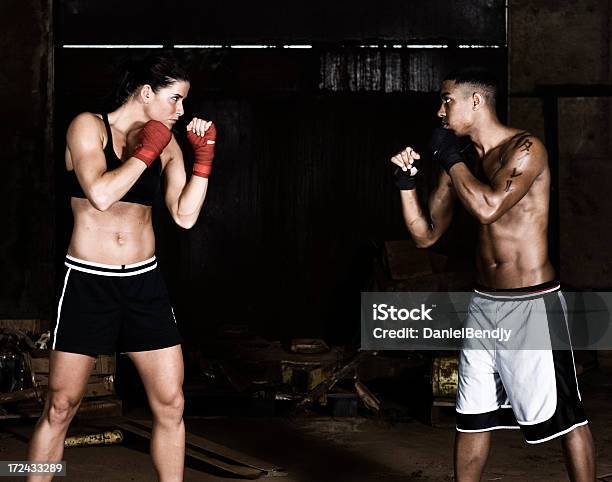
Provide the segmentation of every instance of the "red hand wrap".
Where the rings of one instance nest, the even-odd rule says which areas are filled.
[[[162,123],[155,120],[150,120],[143,127],[139,135],[139,143],[136,147],[132,156],[137,158],[142,161],[148,166],[157,158],[168,144],[172,138],[172,132]]]
[[[211,172],[214,155],[216,136],[216,128],[213,122],[202,137],[191,131],[187,131],[187,137],[194,150],[195,156],[195,160],[193,168],[193,175],[208,178]],[[212,144],[208,142],[212,140]]]

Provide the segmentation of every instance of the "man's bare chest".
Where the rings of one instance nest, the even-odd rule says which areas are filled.
[[[489,184],[491,183],[495,176],[507,161],[505,160],[502,152],[499,149],[495,149],[488,153],[483,157],[478,157],[475,163],[475,176],[482,182]]]

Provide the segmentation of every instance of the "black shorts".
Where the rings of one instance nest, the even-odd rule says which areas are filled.
[[[155,257],[131,265],[108,265],[86,261],[67,255],[65,262],[66,270],[58,303],[56,321],[52,333],[52,349],[62,351],[95,356],[99,354],[111,354],[115,352],[133,352],[153,350],[174,346],[182,342],[164,282]]]
[[[516,290],[476,290],[471,302],[465,325],[482,329],[504,328],[512,330],[514,342],[498,342],[485,349],[463,349],[460,355],[457,401],[457,430],[464,432],[478,432],[509,428],[520,428],[527,442],[533,444],[548,441],[587,423],[578,386],[568,325],[566,304],[557,281],[537,286]],[[552,349],[552,333],[564,338],[567,349]]]

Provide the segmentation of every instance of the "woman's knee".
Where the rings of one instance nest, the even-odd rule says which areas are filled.
[[[80,399],[66,395],[58,394],[49,394],[50,398],[46,408],[45,417],[50,424],[55,425],[62,425],[69,424],[76,412],[80,403]]]
[[[182,420],[184,407],[184,398],[182,389],[178,389],[166,393],[152,401],[151,406],[153,412],[156,418],[164,421],[178,423]]]

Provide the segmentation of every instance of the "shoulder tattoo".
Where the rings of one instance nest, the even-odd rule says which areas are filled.
[[[534,143],[532,137],[529,133],[524,132],[519,135],[512,147],[514,152],[520,154],[516,160],[516,165],[513,167],[508,179],[506,181],[506,185],[504,189],[505,192],[510,192],[512,188],[513,179],[522,175],[522,171],[520,169],[525,161],[528,159],[531,154],[531,149]]]

